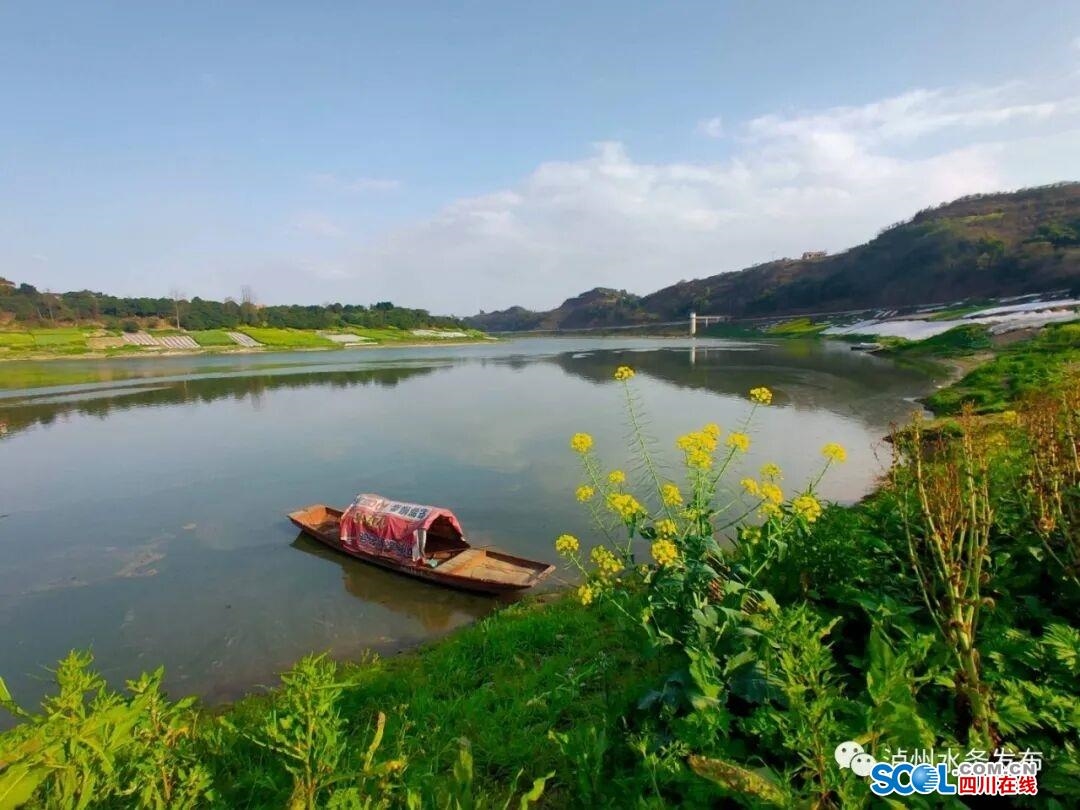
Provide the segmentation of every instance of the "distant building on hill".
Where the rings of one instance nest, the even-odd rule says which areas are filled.
[[[807,251],[802,254],[802,260],[809,261],[821,259],[827,256],[827,251],[823,250],[817,251]]]

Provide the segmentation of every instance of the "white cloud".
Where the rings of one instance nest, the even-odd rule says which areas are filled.
[[[342,192],[385,192],[397,190],[402,186],[401,182],[395,179],[360,176],[344,176],[333,173],[317,173],[310,176],[311,182],[320,188]]]
[[[542,164],[512,188],[454,201],[428,220],[401,229],[342,257],[339,264],[352,279],[339,284],[343,298],[363,289],[365,300],[393,296],[435,310],[466,314],[518,304],[543,309],[593,286],[615,286],[644,294],[684,278],[701,277],[812,249],[840,250],[871,238],[880,228],[927,206],[967,194],[1080,177],[1080,90],[1067,88],[1036,101],[1023,85],[958,90],[917,90],[864,105],[763,116],[729,130],[734,153],[720,162],[636,162],[622,142],[598,142],[586,158]]]
[[[697,129],[702,134],[712,138],[719,138],[723,137],[725,133],[722,116],[715,116],[699,122]]]

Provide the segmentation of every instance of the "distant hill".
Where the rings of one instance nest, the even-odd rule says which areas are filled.
[[[568,299],[556,309],[546,312],[535,312],[518,306],[492,313],[483,313],[464,320],[467,324],[485,331],[518,331],[622,325],[655,319],[642,306],[640,297],[624,291],[605,288],[596,288],[573,298]]]
[[[1080,183],[1071,182],[1008,193],[973,195],[916,214],[912,219],[890,226],[871,241],[832,256],[780,260],[667,287],[640,298],[622,291],[596,289],[566,301],[555,311],[536,313],[518,307],[465,319],[471,326],[491,331],[507,331],[617,325],[682,319],[691,311],[740,317],[792,315],[870,308],[890,308],[975,298],[992,298],[1066,289],[1080,292]]]

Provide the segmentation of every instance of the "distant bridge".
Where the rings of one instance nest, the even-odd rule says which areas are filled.
[[[504,331],[491,331],[492,335],[582,333],[608,331],[637,330],[688,325],[690,336],[695,336],[699,325],[703,327],[713,323],[727,322],[731,320],[729,316],[717,315],[699,315],[695,313],[690,313],[689,320],[681,320],[662,322],[652,322],[614,326],[600,326]]]

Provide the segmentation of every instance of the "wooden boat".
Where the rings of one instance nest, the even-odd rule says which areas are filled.
[[[552,565],[519,557],[492,549],[471,547],[463,538],[429,533],[423,558],[414,560],[386,554],[371,553],[359,546],[348,548],[341,543],[340,524],[344,512],[320,503],[289,513],[288,517],[301,531],[337,551],[398,573],[462,590],[490,594],[510,593],[531,588],[554,570]]]

